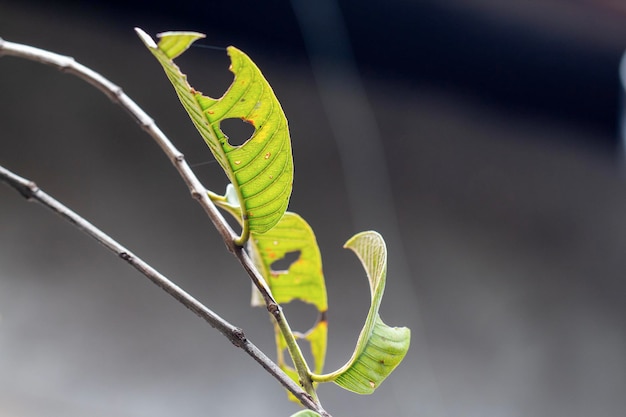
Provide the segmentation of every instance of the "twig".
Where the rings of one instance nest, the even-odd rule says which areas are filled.
[[[177,149],[146,112],[129,97],[125,94],[121,88],[93,70],[75,61],[74,58],[57,54],[31,46],[5,41],[0,38],[0,55],[10,55],[38,62],[55,67],[61,71],[79,77],[102,92],[129,113],[134,120],[153,138],[175,167],[188,187],[193,198],[197,200],[207,214],[222,237],[229,251],[233,253],[241,262],[255,284],[262,293],[268,304],[275,303],[272,297],[261,283],[263,279],[254,266],[253,262],[239,246],[235,245],[234,241],[238,236],[226,221],[208,196],[207,191],[202,185],[187,163],[183,154]]]
[[[226,221],[209,197],[207,192],[186,162],[184,156],[172,143],[156,124],[153,119],[118,86],[91,69],[77,62],[73,58],[30,46],[6,41],[0,38],[0,58],[4,55],[14,56],[38,62],[55,67],[61,71],[77,76],[101,91],[130,114],[133,119],[153,138],[175,167],[191,192],[192,197],[198,201],[222,237],[228,249],[239,261],[263,296],[268,310],[279,325],[286,321],[281,308],[263,284],[263,279],[246,252],[234,242],[238,236]],[[66,219],[99,241],[105,246],[116,253],[196,314],[208,321],[237,346],[242,348],[258,362],[286,388],[295,395],[304,406],[317,412],[324,416],[329,416],[317,399],[297,386],[282,370],[257,348],[246,340],[241,330],[224,321],[192,297],[148,265],[141,261],[104,233],[36,187],[34,183],[18,176],[0,166],[0,177],[28,199],[34,199],[60,214]],[[214,325],[208,318],[207,311],[219,319]],[[241,342],[235,343],[229,334],[238,339],[241,335]],[[115,248],[108,245],[105,241],[115,244]],[[305,381],[305,385],[310,385],[310,381]],[[58,212],[57,207],[63,210]]]
[[[329,416],[313,399],[288,377],[279,367],[251,342],[247,339],[242,330],[222,318],[193,297],[155,269],[94,225],[42,190],[33,182],[19,176],[0,165],[0,180],[6,183],[17,191],[25,198],[30,201],[35,201],[54,212],[97,241],[128,263],[199,317],[203,319],[229,339],[235,346],[241,348],[247,353],[300,400],[303,405],[325,416]]]

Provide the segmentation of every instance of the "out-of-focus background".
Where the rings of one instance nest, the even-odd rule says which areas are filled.
[[[330,302],[330,337],[327,370],[336,369],[348,359],[368,309],[369,295],[365,276],[354,256],[340,246],[357,231],[376,228],[386,237],[390,252],[388,283],[381,314],[386,323],[412,327],[412,346],[404,362],[372,396],[357,396],[332,385],[319,387],[324,406],[335,416],[622,417],[626,406],[626,181],[619,135],[620,100],[619,62],[626,43],[626,7],[616,0],[336,1],[229,2],[225,1],[71,1],[43,2],[3,0],[0,4],[0,37],[70,55],[123,87],[156,121],[184,153],[208,187],[221,193],[226,179],[184,113],[160,67],[131,30],[136,25],[151,33],[182,28],[208,33],[203,45],[237,45],[256,61],[272,85],[291,123],[296,176],[290,208],[305,217],[316,231],[323,257]],[[9,187],[0,186],[0,416],[9,417],[241,415],[286,416],[297,410],[271,376],[216,332],[102,247],[38,205],[27,203]],[[123,111],[84,82],[43,65],[3,56],[0,60],[0,163],[33,181],[122,242],[228,320],[243,328],[250,339],[273,356],[272,329],[264,310],[249,307],[250,283],[160,150]],[[219,97],[231,81],[225,52],[195,47],[178,60],[196,89]],[[305,331],[314,311],[299,305],[286,307],[295,327]]]

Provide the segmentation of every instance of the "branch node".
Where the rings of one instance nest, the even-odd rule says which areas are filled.
[[[148,121],[141,121],[140,123],[140,127],[145,131],[149,132],[149,130],[154,124],[153,118]]]
[[[133,115],[138,121],[139,124],[141,128],[149,134],[152,135],[152,133],[150,130],[155,124],[154,119],[146,115],[137,115],[133,113]]]
[[[201,200],[202,198],[202,194],[196,190],[195,189],[191,191],[191,195],[193,199],[197,200]]]
[[[62,63],[59,63],[58,68],[59,72],[65,73],[69,72],[74,67],[76,62],[74,58],[73,57],[63,56],[63,60]]]
[[[28,200],[31,200],[34,196],[34,195],[39,189],[35,182],[31,181],[27,181],[29,182],[17,184],[13,184],[14,187],[22,196]]]
[[[123,90],[120,86],[116,85],[113,85],[111,89],[111,94],[119,100],[121,97],[125,95]]]
[[[244,346],[247,342],[247,339],[242,329],[238,327],[233,330],[232,335],[231,341],[235,346],[240,348]]]
[[[225,246],[226,246],[228,251],[233,254],[239,259],[243,251],[243,247],[237,244],[236,239],[226,239],[224,240]]]
[[[119,257],[124,260],[128,262],[132,260],[133,256],[127,252],[121,252],[120,254],[119,252]]]
[[[278,320],[280,315],[280,309],[279,305],[275,302],[269,302],[267,305],[267,309],[272,316]]]

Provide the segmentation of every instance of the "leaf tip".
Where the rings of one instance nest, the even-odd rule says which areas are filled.
[[[202,33],[185,31],[171,31],[159,33],[156,35],[159,39],[158,45],[146,32],[136,26],[134,30],[148,49],[152,50],[153,54],[159,52],[164,53],[167,59],[173,60],[185,51],[193,42],[206,36]]]
[[[385,242],[381,234],[372,230],[367,231],[363,231],[358,233],[353,236],[344,244],[344,248],[354,250],[357,245],[362,242],[367,241],[374,242],[385,247]]]
[[[148,48],[155,49],[157,48],[157,44],[154,41],[147,33],[140,28],[139,27],[135,27],[134,29],[137,34],[142,41]]]
[[[168,38],[168,37],[187,38],[193,39],[192,42],[196,40],[201,39],[206,37],[206,35],[202,33],[191,31],[168,31],[162,32],[157,34],[157,37],[161,39]]]

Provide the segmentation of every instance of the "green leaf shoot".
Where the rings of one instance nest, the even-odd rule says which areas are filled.
[[[384,240],[377,232],[369,231],[359,233],[346,242],[345,247],[352,250],[360,260],[367,273],[371,292],[371,304],[365,324],[359,336],[355,350],[349,361],[337,371],[324,375],[312,375],[312,379],[317,382],[325,382],[332,381],[346,389],[359,394],[371,394],[395,368],[402,360],[408,351],[410,343],[410,330],[405,327],[391,327],[384,324],[378,313],[385,287],[387,263],[387,252]]]
[[[238,198],[242,203],[242,233],[237,242],[242,246],[248,238],[249,232],[264,233],[276,225],[286,211],[291,193],[293,180],[293,161],[287,119],[271,87],[258,68],[246,54],[232,46],[227,48],[231,61],[231,70],[234,75],[233,83],[222,97],[218,99],[208,97],[191,87],[186,76],[173,61],[196,41],[206,35],[194,32],[167,32],[159,34],[158,44],[141,29],[135,29],[145,45],[161,64],[187,113],[235,188]],[[233,146],[220,127],[220,122],[233,118],[240,119],[251,124],[256,130],[242,145]]]

